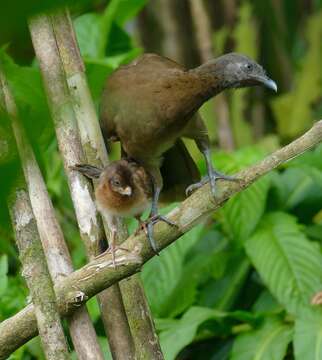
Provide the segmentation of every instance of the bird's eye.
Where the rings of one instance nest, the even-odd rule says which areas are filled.
[[[253,65],[251,63],[247,63],[249,64],[246,64],[246,70],[249,72],[253,70]]]
[[[113,185],[116,186],[120,186],[121,185],[119,180],[117,179],[113,179],[112,182]]]

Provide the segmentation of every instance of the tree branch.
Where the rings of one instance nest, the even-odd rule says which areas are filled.
[[[318,144],[322,141],[322,120],[320,120],[307,132],[302,136],[288,145],[278,150],[258,163],[238,173],[237,177],[242,180],[236,182],[218,181],[217,194],[214,199],[210,191],[209,184],[206,184],[169,213],[167,217],[178,224],[178,229],[162,222],[155,225],[154,230],[155,238],[160,249],[165,248],[186,232],[206,218],[223,205],[229,198],[245,189],[258,179],[285,162],[292,159]],[[118,250],[116,260],[118,265],[117,269],[113,269],[111,256],[107,254],[91,262],[67,277],[57,284],[56,289],[58,306],[62,315],[67,315],[88,299],[104,289],[140,270],[143,264],[155,255],[148,244],[145,233],[141,232],[137,235],[129,237],[122,246],[130,250],[131,253]],[[24,343],[34,335],[36,331],[33,308],[29,306],[16,315],[6,320],[0,324],[0,344],[5,342],[11,344],[11,352]],[[3,359],[11,353],[0,353],[0,359]],[[20,327],[25,329],[27,323],[29,327],[25,331],[20,333]]]

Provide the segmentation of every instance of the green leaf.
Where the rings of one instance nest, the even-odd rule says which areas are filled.
[[[301,360],[303,359],[308,360],[318,360],[322,359],[322,315],[318,316],[314,315],[314,316],[306,318],[301,318],[297,319],[295,323],[294,346],[295,360]]]
[[[54,134],[53,126],[51,121],[47,121],[51,118],[46,98],[42,84],[41,76],[38,68],[34,67],[30,67],[20,66],[14,63],[10,57],[2,51],[0,51],[0,57],[1,65],[5,74],[14,97],[20,112],[20,115],[25,125],[29,135],[34,139],[37,139],[37,142],[45,140],[45,146],[48,142],[48,138],[52,138]]]
[[[117,5],[117,10],[115,13],[115,21],[120,25],[124,25],[125,22],[134,17],[135,17],[138,12],[145,6],[148,1],[149,0],[116,0],[118,1],[114,1]]]
[[[135,48],[128,51],[118,55],[102,58],[97,58],[85,57],[86,71],[87,77],[91,91],[93,97],[95,101],[99,100],[102,93],[103,87],[106,81],[107,76],[111,74],[115,69],[121,65],[129,62],[138,56],[141,52],[141,48]]]
[[[277,212],[265,216],[262,220],[253,236],[245,244],[246,251],[251,261],[271,292],[277,299],[280,303],[284,305],[289,312],[294,314],[299,313],[305,309],[311,309],[310,300],[315,293],[321,288],[322,282],[322,256],[318,246],[308,240],[297,223],[295,218],[285,213]]]
[[[241,243],[247,239],[252,234],[264,212],[266,204],[266,199],[270,184],[270,176],[265,176],[257,181],[248,188],[230,199],[218,213],[219,215],[219,219],[224,227],[225,230],[235,242]],[[224,172],[236,172],[244,167],[254,163],[263,156],[263,152],[255,147],[250,147],[245,149],[241,150],[236,153],[218,157],[217,163],[224,164]]]
[[[227,246],[227,240],[219,232],[213,231],[209,231],[206,235],[199,238],[197,243],[192,247],[185,257],[182,270],[181,275],[177,282],[176,286],[166,301],[164,305],[165,308],[163,316],[174,317],[180,314],[190,306],[193,304],[197,296],[197,290],[200,284],[205,281],[210,277],[219,278],[223,275],[229,258],[229,254],[226,250]]]
[[[291,209],[303,202],[307,202],[311,199],[313,203],[315,199],[322,199],[322,171],[318,170],[317,168],[306,165],[302,165],[297,167],[291,167],[287,169],[280,176],[280,181],[284,182],[285,186],[283,188],[284,201],[286,209]],[[318,200],[319,204],[322,202]]]
[[[182,317],[181,319],[171,323],[173,324],[166,331],[162,331],[159,336],[161,346],[165,359],[166,360],[171,360],[175,359],[177,354],[187,345],[192,342],[197,332],[199,326],[207,320],[212,319],[220,319],[225,316],[225,314],[208,308],[196,307],[191,307]]]
[[[136,14],[145,4],[148,0],[111,0],[105,10],[102,14],[88,13],[77,18],[74,22],[75,29],[81,53],[84,57],[95,58],[104,58],[107,48],[112,43],[114,44],[119,42],[120,38],[123,38],[128,35],[120,28],[127,20],[136,15]],[[125,51],[129,51],[128,47]],[[117,31],[117,36],[115,31]]]
[[[102,38],[106,35],[102,33],[102,15],[94,13],[87,13],[76,18],[74,22],[74,26],[78,42],[82,56],[87,57],[93,57],[93,58],[102,56],[105,54],[100,54],[100,50]]]
[[[0,296],[2,296],[5,292],[7,288],[8,282],[8,275],[7,277],[8,269],[8,259],[7,255],[2,255],[0,258]]]
[[[151,259],[144,267],[142,273],[142,277],[146,294],[153,313],[157,317],[169,317],[168,313],[178,312],[174,304],[169,304],[169,300],[176,289],[183,273],[183,266],[185,257],[190,248],[198,241],[203,227],[199,226],[194,228],[173,244],[161,252],[160,256]],[[182,309],[182,304],[190,304],[194,289],[190,287],[185,289],[176,305]]]
[[[247,276],[249,272],[250,266],[249,262],[244,253],[234,251],[230,251],[227,255],[229,256],[226,267],[225,273],[223,277],[215,281],[212,280],[203,286],[200,292],[198,303],[202,306],[212,307],[218,310],[229,310],[236,300]]]
[[[274,318],[267,318],[261,327],[240,335],[237,337],[234,343],[230,360],[283,360],[286,353],[288,345],[292,338],[293,331],[291,326],[283,324],[282,322]]]
[[[257,181],[248,188],[227,202],[220,212],[222,217],[221,220],[227,233],[229,233],[232,239],[240,243],[245,241],[253,232],[264,213],[266,204],[266,200],[270,183],[270,178],[266,176]]]

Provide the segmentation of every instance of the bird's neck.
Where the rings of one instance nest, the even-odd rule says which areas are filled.
[[[212,62],[213,63],[207,63],[203,64],[196,68],[189,71],[194,74],[200,79],[201,85],[200,91],[200,95],[203,99],[204,102],[211,98],[215,96],[224,90],[228,87],[224,77],[223,69]]]

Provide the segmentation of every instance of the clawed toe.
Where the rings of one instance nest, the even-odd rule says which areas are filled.
[[[139,228],[137,229],[136,233],[142,229],[145,233],[147,237],[152,248],[156,255],[159,255],[159,251],[156,243],[153,236],[153,227],[158,221],[162,221],[166,223],[171,226],[177,226],[177,224],[164,216],[163,216],[159,214],[151,216],[148,220],[144,221],[141,221],[140,224]]]
[[[214,196],[216,192],[216,188],[215,184],[217,180],[236,181],[240,181],[240,179],[233,176],[226,175],[216,171],[217,172],[214,172],[209,182],[209,176],[202,178],[200,182],[193,184],[186,188],[186,196],[189,196],[194,192],[207,183],[210,182],[211,191]]]

